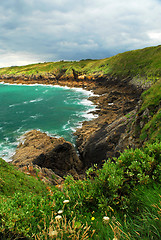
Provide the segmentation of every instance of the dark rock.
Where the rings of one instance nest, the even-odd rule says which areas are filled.
[[[116,150],[121,134],[125,132],[127,123],[127,117],[123,117],[119,119],[108,125],[109,124],[107,124],[103,126],[97,131],[92,134],[88,139],[85,145],[81,148],[79,148],[80,153],[85,167],[89,167],[91,165],[95,164],[102,165],[102,163],[110,157],[116,156],[119,152],[119,151],[118,147],[116,152]]]

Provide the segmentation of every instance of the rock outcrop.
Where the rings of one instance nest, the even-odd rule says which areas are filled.
[[[90,136],[85,144],[82,149],[79,146],[79,150],[81,154],[81,157],[84,161],[84,165],[88,167],[91,165],[95,164],[102,165],[103,161],[110,157],[117,156],[118,152],[119,154],[119,150],[117,147],[119,141],[120,137],[125,131],[127,123],[127,119],[126,117],[122,117],[110,124],[106,124],[92,134]],[[117,152],[116,149],[116,147],[117,148]]]
[[[82,168],[82,164],[78,157],[76,152],[73,146],[70,142],[65,141],[64,138],[54,138],[49,136],[45,133],[36,130],[32,130],[23,136],[23,142],[20,143],[13,158],[12,164],[16,166],[21,169],[30,166],[38,166],[43,169],[50,169],[56,174],[62,177],[70,173],[71,174],[76,176],[81,169]]]

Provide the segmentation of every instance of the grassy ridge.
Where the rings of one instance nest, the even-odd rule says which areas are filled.
[[[135,50],[119,54],[107,60],[108,62],[109,60],[109,69],[108,73],[116,75],[125,76],[132,76],[134,77],[139,75],[141,77],[146,77],[144,76],[151,77],[155,76],[160,78],[161,74],[161,46],[157,46],[155,47],[151,47],[138,50]]]
[[[159,78],[161,75],[161,46],[156,46],[154,47],[150,47],[138,50],[135,50],[119,54],[115,56],[109,58],[98,60],[92,60],[90,59],[78,61],[71,61],[49,62],[45,63],[33,64],[25,66],[16,67],[0,68],[0,76],[5,74],[10,75],[20,75],[24,74],[25,75],[40,74],[44,75],[48,73],[55,74],[63,70],[65,75],[69,75],[72,74],[72,68],[80,74],[85,74],[89,75],[94,74],[105,74],[115,76],[125,77],[129,76],[138,78],[143,77],[151,80]]]

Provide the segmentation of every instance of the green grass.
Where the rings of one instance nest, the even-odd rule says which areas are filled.
[[[110,69],[109,73],[111,74],[123,76],[135,76],[146,77],[151,79],[154,77],[160,77],[161,73],[161,46],[157,46],[155,47],[150,47],[142,49],[136,50],[131,51],[116,55],[108,60],[109,61]]]
[[[148,111],[148,117],[146,113],[143,119],[142,119],[145,123],[140,135],[141,140],[143,140],[154,141],[158,139],[160,142],[161,138],[161,79],[159,79],[156,84],[155,84],[150,88],[142,94],[142,102],[143,102],[140,110],[139,113],[140,114],[144,113],[144,111]]]
[[[35,181],[35,179],[31,176],[29,176],[25,174],[22,172],[16,170],[16,168],[4,161],[5,160],[0,159],[0,194],[6,196],[11,196],[17,192],[19,193],[20,192],[23,194],[27,192],[32,193],[37,193],[42,196],[46,194],[46,188],[42,182],[40,181]]]
[[[134,190],[131,194],[130,198],[132,199],[133,204],[129,209],[129,213],[127,213],[127,218],[128,218],[126,231],[130,231],[131,236],[132,234],[132,239],[146,239],[144,240],[153,239],[161,239],[161,195],[160,184],[155,184],[151,186],[140,186]]]
[[[159,79],[152,87],[147,90],[148,91],[143,92],[142,97],[143,103],[140,111],[144,111],[147,108],[152,109],[154,112],[156,108],[157,109],[161,102],[161,79]]]

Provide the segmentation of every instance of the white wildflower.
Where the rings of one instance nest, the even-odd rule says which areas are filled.
[[[108,224],[110,219],[109,217],[105,216],[104,215],[103,220],[104,222]]]
[[[64,204],[69,203],[69,200],[64,200],[63,202]]]
[[[49,230],[49,237],[56,237],[58,234],[59,233],[55,230],[56,231]]]
[[[59,210],[58,213],[58,214],[62,214],[63,212],[63,210]]]
[[[61,215],[57,215],[55,218],[57,220],[59,220],[63,217]]]

